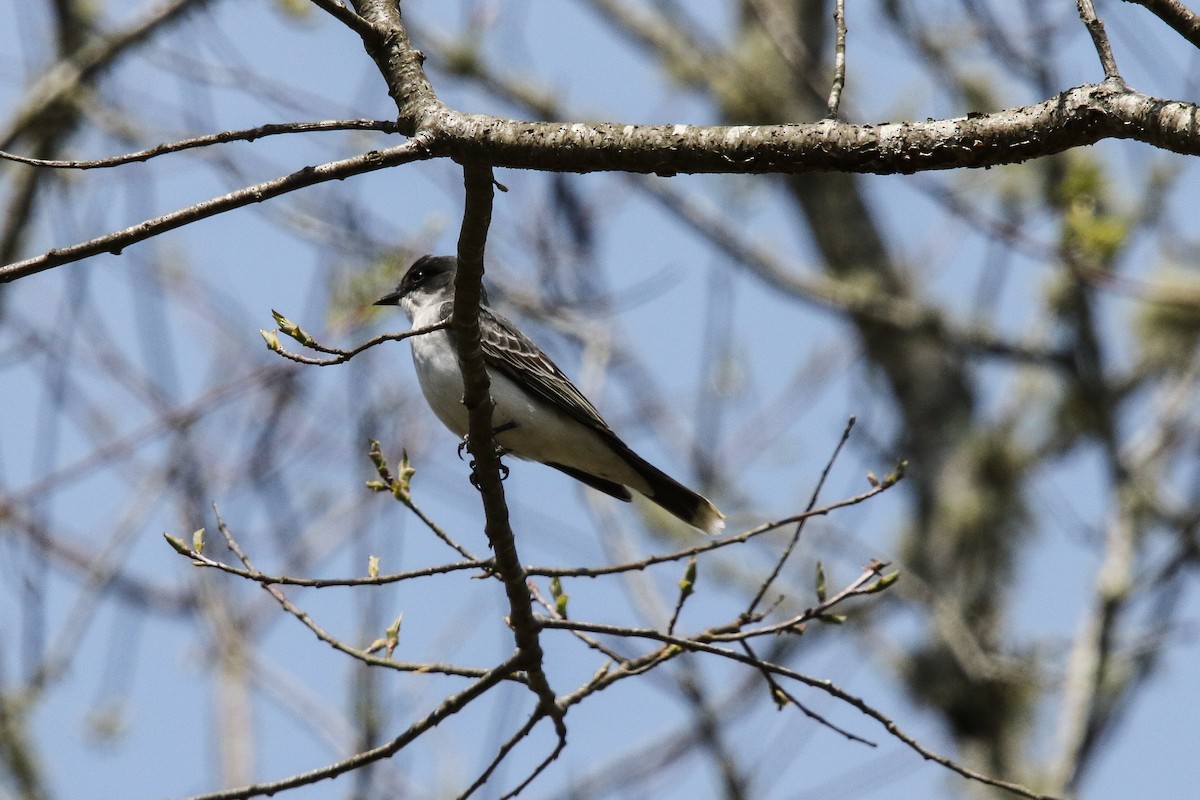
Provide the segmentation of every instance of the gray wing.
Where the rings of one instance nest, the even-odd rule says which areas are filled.
[[[480,320],[483,358],[488,366],[504,374],[525,391],[548,402],[583,423],[606,435],[613,436],[611,430],[594,407],[551,360],[548,356],[506,319],[485,309],[481,309]]]

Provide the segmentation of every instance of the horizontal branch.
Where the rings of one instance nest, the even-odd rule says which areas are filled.
[[[953,760],[930,749],[902,729],[892,719],[875,708],[859,696],[845,691],[828,679],[814,678],[779,664],[696,639],[676,636],[649,629],[626,628],[619,626],[548,617],[538,617],[543,628],[573,631],[583,631],[620,637],[652,640],[686,651],[710,654],[793,680],[825,693],[847,704],[879,723],[895,738],[925,759],[937,763],[966,778],[987,785],[997,787],[1030,800],[1061,800],[1055,796],[1035,791],[1016,783],[992,777],[965,767]]]
[[[865,492],[827,505],[756,526],[736,535],[717,539],[707,538],[704,543],[663,555],[648,556],[636,561],[613,565],[594,567],[563,568],[528,566],[525,571],[527,575],[543,577],[593,577],[642,570],[658,564],[682,561],[705,552],[738,544],[761,535],[812,517],[825,516],[837,509],[862,503],[894,486],[901,478],[901,473],[894,472],[877,485]]]
[[[214,569],[265,585],[278,585],[318,588],[366,586],[377,586],[465,570],[484,571],[491,566],[489,561],[462,561],[415,569],[398,573],[384,574],[371,577],[333,578],[324,579],[265,574],[255,569],[241,568],[219,561],[189,547],[178,537],[164,534],[166,541],[178,553],[190,559],[194,566]]]
[[[483,160],[499,167],[571,172],[616,171],[670,175],[685,173],[797,173],[821,171],[891,174],[1015,163],[1112,138],[1133,139],[1181,154],[1200,155],[1196,104],[1152,98],[1113,81],[1073,88],[1035,105],[952,119],[862,125],[823,120],[815,123],[744,126],[641,125],[614,123],[529,122],[456,112],[438,103],[420,118],[420,130],[430,137],[431,156],[450,156],[458,161]]]
[[[103,253],[119,254],[125,247],[188,224],[237,208],[260,202],[303,188],[430,157],[422,139],[415,137],[397,146],[315,166],[308,166],[288,175],[241,189],[138,224],[68,247],[51,249],[37,256],[0,267],[0,283],[5,283],[65,264]]]
[[[446,697],[438,706],[391,741],[361,752],[341,761],[275,781],[261,783],[192,796],[187,800],[244,800],[251,797],[272,796],[279,792],[312,784],[336,777],[374,762],[391,757],[446,719],[458,713],[471,702],[519,670],[520,655],[514,655],[461,691]]]
[[[139,151],[103,158],[84,160],[55,160],[35,158],[0,150],[0,159],[33,166],[62,169],[95,169],[110,168],[136,162],[144,162],[159,156],[197,148],[237,141],[253,142],[258,139],[284,134],[356,130],[369,130],[390,133],[397,132],[397,123],[388,120],[353,119],[267,124],[246,129],[225,131],[161,144]]]
[[[570,172],[617,171],[671,175],[682,173],[792,173],[834,171],[888,174],[1015,163],[1112,138],[1133,139],[1181,154],[1200,155],[1197,105],[1153,98],[1128,89],[1118,81],[1077,87],[1033,106],[947,120],[857,125],[826,120],[804,124],[745,126],[636,125],[631,124],[530,122],[457,112],[435,101],[426,105],[415,136],[402,145],[316,166],[239,190],[103,236],[0,267],[0,284],[102,253],[119,254],[124,247],[199,220],[312,185],[424,159],[446,156],[465,163],[483,163],[501,167]]]

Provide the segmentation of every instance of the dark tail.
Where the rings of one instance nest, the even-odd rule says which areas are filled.
[[[650,492],[647,497],[668,512],[692,526],[708,534],[717,534],[725,527],[724,516],[711,501],[678,482],[643,459],[626,446],[623,446],[625,458],[631,467],[649,484]]]

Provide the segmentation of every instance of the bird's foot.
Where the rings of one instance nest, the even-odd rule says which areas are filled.
[[[494,438],[505,432],[515,429],[517,426],[515,422],[510,421],[498,426],[494,427],[492,432]],[[457,447],[457,452],[458,456],[462,461],[464,451],[468,448],[470,441],[469,434],[462,438]],[[511,452],[497,443],[496,442],[495,449],[497,456],[501,456]]]
[[[471,471],[469,480],[474,487],[478,490],[481,488],[477,471],[477,464],[473,459],[469,464]],[[509,475],[510,471],[508,467],[502,463],[499,464],[500,480],[505,481]]]

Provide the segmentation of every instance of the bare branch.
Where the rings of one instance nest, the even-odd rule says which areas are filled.
[[[748,655],[691,638],[678,637],[647,629],[636,629],[566,620],[540,618],[544,627],[568,630],[580,630],[613,635],[654,639],[681,649],[713,654],[756,668],[768,670],[774,674],[792,679],[837,698],[878,722],[894,737],[926,759],[933,761],[970,780],[1000,788],[1031,800],[1058,800],[1054,795],[1042,794],[1018,784],[991,777],[968,768],[927,748],[903,730],[890,718],[859,697],[843,690],[831,681],[814,678],[781,665],[755,658]]]
[[[786,517],[780,520],[765,523],[733,536],[709,540],[702,544],[659,556],[650,556],[635,562],[600,567],[572,568],[529,567],[525,572],[529,575],[552,577],[590,577],[644,569],[657,564],[678,561],[712,550],[734,545],[806,518],[827,515],[836,509],[859,504],[883,492],[895,484],[898,477],[892,481],[887,481],[861,494],[815,509]]]
[[[0,283],[9,282],[59,266],[104,253],[118,254],[126,247],[188,224],[238,208],[267,200],[307,187],[422,159],[428,155],[420,139],[411,139],[403,144],[320,165],[305,167],[288,175],[241,189],[85,242],[49,250],[41,255],[0,267]]]
[[[371,130],[389,133],[397,133],[398,127],[394,121],[360,119],[268,124],[252,128],[222,132],[165,143],[141,151],[104,158],[88,160],[59,160],[34,158],[0,150],[0,159],[41,167],[80,170],[109,168],[136,162],[144,162],[159,156],[212,145],[238,141],[254,141],[261,138],[283,134],[351,130]]]
[[[762,582],[744,614],[749,615],[753,613],[779,575],[799,540],[808,517],[805,517],[798,521],[792,536],[777,560],[772,570]],[[856,421],[855,417],[850,417],[839,440],[824,467],[814,488],[805,511],[810,512],[815,506],[822,488],[834,463],[847,441]]]
[[[847,30],[845,16],[845,0],[836,0],[834,16],[836,29],[834,77],[827,105],[828,109],[827,119],[837,120],[839,115],[841,95],[845,85],[846,63],[846,42]]]
[[[366,39],[379,37],[380,33],[370,22],[364,19],[338,0],[311,0],[312,3],[342,22]]]
[[[447,320],[427,326],[399,333],[379,335],[349,350],[343,350],[322,345],[315,341],[309,341],[306,345],[319,352],[330,354],[333,358],[325,359],[306,356],[288,351],[279,344],[277,339],[268,339],[268,349],[289,360],[306,365],[321,366],[330,366],[345,363],[360,353],[385,342],[400,341],[416,336],[423,335],[447,328],[450,324]]]
[[[851,741],[857,742],[873,748],[878,747],[877,743],[857,735],[835,724],[822,715],[812,710],[778,682],[770,670],[762,669],[761,673],[771,693],[772,700],[781,707],[785,704],[790,704],[794,706],[803,714],[810,719]],[[739,643],[747,655],[757,661],[762,660],[753,649],[751,643],[743,640]]]
[[[1107,80],[1120,82],[1122,80],[1118,70],[1113,52],[1102,22],[1096,15],[1093,0],[1077,0],[1077,6],[1080,18],[1084,23],[1088,30],[1098,55]]]
[[[487,570],[491,562],[483,561],[472,561],[456,562],[372,577],[318,579],[266,574],[251,568],[240,568],[214,559],[188,547],[178,538],[166,535],[167,541],[176,552],[190,559],[194,566],[214,569],[265,585],[286,585],[311,588],[320,588],[385,585],[425,577],[467,570]]]
[[[430,120],[450,110],[438,99],[423,69],[424,54],[412,44],[406,27],[402,22],[399,4],[393,0],[351,0],[359,15],[370,24],[377,35],[364,38],[364,46],[377,65],[397,105],[401,133],[412,136],[419,131],[431,129]]]
[[[464,690],[446,697],[438,707],[389,742],[327,766],[280,780],[188,797],[187,800],[243,800],[247,798],[272,795],[284,790],[310,785],[326,779],[333,778],[395,754],[446,719],[457,713],[471,702],[502,681],[510,677],[519,667],[521,657],[517,653],[478,679]]]
[[[538,170],[655,172],[660,174],[693,173],[794,173],[829,170],[886,174],[1013,163],[1110,138],[1138,139],[1179,153],[1200,154],[1200,139],[1192,133],[1197,127],[1197,105],[1160,100],[1111,84],[1075,88],[1035,106],[953,120],[860,126],[826,121],[805,125],[717,126],[532,123],[445,111],[419,137],[396,147],[314,167],[225,195],[102,237],[0,267],[0,283],[105,252],[116,253],[128,245],[209,216],[309,186],[426,158],[448,156],[463,162],[482,159],[494,165]]]
[[[620,123],[544,123],[512,120],[447,111],[428,117],[431,154],[461,160],[486,159],[497,167],[573,172],[620,171],[666,175],[712,173],[728,174],[797,173],[829,171],[882,174],[907,174],[922,171],[1016,163],[1113,138],[1139,140],[1176,153],[1200,155],[1196,104],[1154,98],[1112,83],[1075,87],[1035,105],[951,119],[863,125],[823,121],[814,123],[752,126],[635,125]]]
[[[487,232],[491,220],[494,178],[491,165],[470,161],[464,165],[465,208],[458,244],[458,257],[452,323],[464,384],[463,403],[469,414],[469,436],[467,445],[472,455],[472,480],[482,496],[486,519],[486,534],[493,548],[496,570],[505,588],[510,608],[509,622],[532,690],[538,696],[541,709],[553,717],[558,736],[566,738],[562,714],[555,705],[555,697],[543,670],[543,652],[538,638],[539,628],[534,616],[526,574],[519,560],[500,477],[501,464],[492,429],[493,400],[490,395],[490,382],[483,360],[479,319]]]

